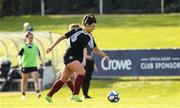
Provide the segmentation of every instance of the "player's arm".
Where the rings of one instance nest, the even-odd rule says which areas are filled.
[[[84,48],[83,53],[83,58],[82,65],[85,66],[86,64],[87,52],[87,48]]]
[[[42,56],[40,55],[39,54],[39,59],[41,63],[42,65],[43,63]]]
[[[40,56],[38,56],[42,66],[43,63],[43,60],[39,49],[38,50],[38,55]]]
[[[96,63],[94,63],[94,69],[97,73],[98,71],[98,69]]]
[[[54,47],[60,42],[65,39],[67,39],[73,35],[76,31],[77,30],[73,29],[69,31],[63,35],[57,38],[53,43],[46,51],[46,53],[48,53],[52,50],[53,50]]]
[[[23,47],[19,52],[18,55],[18,65],[21,66],[22,64],[22,58],[24,51]]]
[[[110,59],[108,55],[97,47],[96,42],[95,42],[93,37],[91,37],[90,42],[89,40],[88,45],[93,49],[93,53],[101,57],[105,57],[108,61]]]
[[[94,47],[93,50],[94,54],[95,54],[101,57],[105,57],[108,61],[110,59],[108,55],[97,47]]]
[[[22,56],[18,56],[18,65],[21,66],[22,62],[21,60]]]
[[[63,35],[59,37],[53,42],[53,43],[46,51],[46,53],[48,53],[53,50],[54,47],[60,42],[65,39],[67,38],[65,37],[67,36]]]

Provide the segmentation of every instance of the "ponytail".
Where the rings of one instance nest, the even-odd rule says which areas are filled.
[[[90,25],[94,23],[96,23],[96,19],[94,15],[92,14],[88,14],[84,16],[82,21],[82,25],[86,26],[85,25],[87,24]]]

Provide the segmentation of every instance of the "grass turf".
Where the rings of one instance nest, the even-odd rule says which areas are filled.
[[[98,23],[97,28],[93,33],[94,36],[97,43],[100,48],[107,49],[125,49],[148,48],[169,48],[180,47],[180,14],[166,14],[164,15],[105,15],[103,16],[97,15],[97,19]],[[23,29],[23,23],[27,21],[31,23],[36,31],[48,31],[64,33],[68,30],[68,25],[72,23],[80,23],[81,21],[82,15],[60,15],[58,16],[30,16],[10,17],[0,18],[0,31],[22,31]]]
[[[3,108],[38,108],[54,108],[58,107],[63,108],[124,108],[179,108],[180,106],[179,100],[180,94],[180,81],[173,81],[169,80],[165,81],[130,81],[124,82],[117,80],[93,80],[91,88],[90,93],[94,98],[90,100],[86,100],[82,103],[70,102],[67,100],[70,95],[70,91],[65,87],[52,98],[56,101],[52,104],[47,103],[44,99],[44,97],[47,93],[47,91],[42,91],[42,98],[38,100],[33,93],[27,93],[27,100],[23,101],[20,100],[20,92],[14,92],[0,93],[0,107]],[[94,36],[99,47],[105,49],[114,49],[149,48],[165,48],[180,47],[180,14],[173,14],[171,15],[113,15],[97,16],[98,25],[96,30],[93,33]],[[0,31],[6,32],[17,31],[22,31],[22,26],[25,21],[30,22],[33,26],[35,30],[40,31],[51,31],[63,33],[67,31],[69,23],[74,23],[81,22],[82,15],[69,16],[47,16],[43,17],[39,16],[31,16],[9,17],[0,18]],[[111,90],[116,90],[120,92],[121,98],[120,103],[111,103],[107,101],[107,93]]]
[[[93,80],[91,84],[90,95],[93,96],[93,99],[85,100],[81,103],[78,103],[73,101],[69,101],[68,98],[70,95],[70,91],[67,87],[63,87],[63,89],[56,93],[53,98],[54,102],[53,104],[50,104],[45,101],[44,97],[47,93],[48,91],[46,90],[42,92],[42,97],[43,98],[39,99],[36,98],[34,93],[30,92],[27,93],[27,99],[22,101],[20,98],[20,92],[14,92],[0,93],[0,100],[1,108],[10,108],[8,107],[15,108],[58,108],[56,107],[65,108],[179,108],[180,106],[179,100],[180,94],[180,82],[177,80],[162,80],[164,81],[158,80],[154,80],[150,81],[146,80],[142,80],[136,81],[137,80],[128,81],[124,81],[116,79],[110,80],[105,79],[103,80]],[[107,93],[112,90],[117,90],[120,94],[120,96],[121,100],[117,103],[112,103],[107,100]]]

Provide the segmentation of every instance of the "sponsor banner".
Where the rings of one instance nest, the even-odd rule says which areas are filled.
[[[180,75],[180,49],[152,49],[150,50],[105,50],[105,51],[110,57],[110,61],[108,61],[103,58],[96,56],[94,56],[94,59],[98,69],[98,72],[94,72],[93,75],[94,76],[165,76],[172,75],[170,76],[176,75]]]

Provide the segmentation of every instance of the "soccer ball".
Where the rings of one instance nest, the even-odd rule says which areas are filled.
[[[31,25],[27,22],[25,22],[23,26],[24,26],[25,30],[26,29]]]
[[[108,100],[111,102],[118,102],[120,100],[119,95],[120,94],[116,91],[110,91],[108,94]]]

